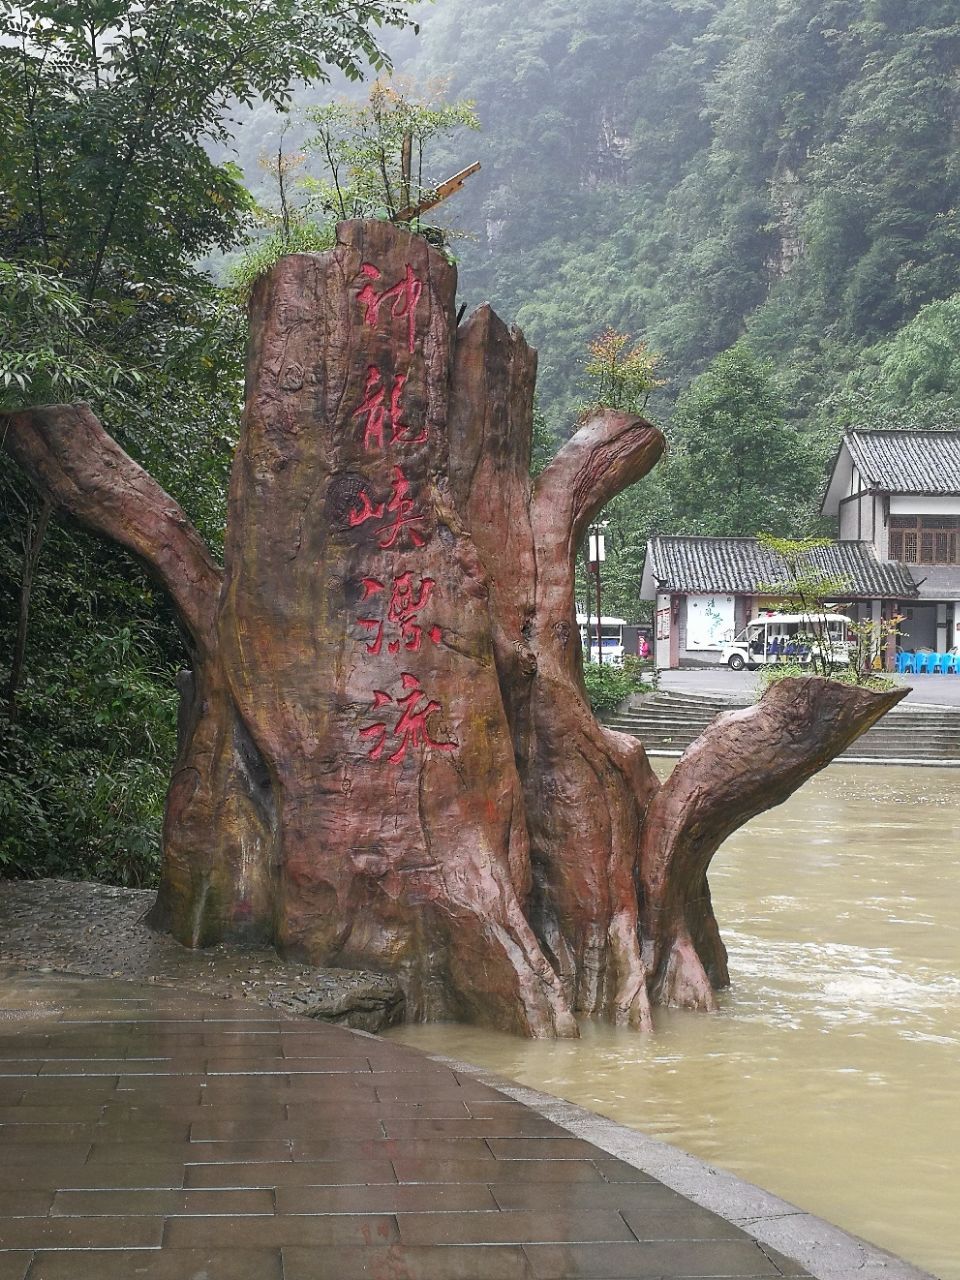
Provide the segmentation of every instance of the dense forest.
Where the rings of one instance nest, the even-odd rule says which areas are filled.
[[[306,179],[323,177],[306,112],[383,70],[379,47],[418,85],[445,77],[450,102],[470,101],[481,128],[444,133],[427,153],[430,179],[442,179],[477,158],[483,167],[436,217],[451,228],[467,309],[487,299],[540,350],[539,398],[545,447],[568,436],[592,390],[583,377],[587,344],[609,325],[660,355],[648,413],[667,430],[671,454],[657,473],[611,504],[607,604],[630,619],[643,616],[637,588],[648,533],[792,534],[816,531],[824,467],[846,425],[954,426],[960,389],[960,24],[954,0],[542,0],[534,7],[498,0],[352,4],[355,22],[331,25],[319,3],[298,6],[314,25],[293,31],[287,5],[268,3],[255,31],[240,0],[216,6],[185,0],[177,25],[164,5],[145,6],[109,60],[110,5],[0,5],[0,410],[48,399],[90,399],[116,437],[168,487],[215,545],[239,404],[244,315],[230,269],[251,259],[292,207],[301,244],[323,243]],[[168,608],[126,558],[61,522],[31,496],[10,462],[0,460],[0,674],[7,688],[0,716],[0,870],[151,879],[164,778],[176,735],[172,675],[182,655]]]

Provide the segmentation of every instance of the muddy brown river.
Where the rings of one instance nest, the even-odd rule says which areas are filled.
[[[711,881],[717,914],[730,954],[732,985],[715,1016],[659,1010],[652,1037],[586,1024],[580,1042],[531,1042],[457,1025],[402,1028],[393,1034],[418,1048],[453,1055],[585,1106],[690,1151],[927,1268],[945,1280],[960,1280],[960,770],[841,765],[827,769],[781,807],[756,819],[727,842],[714,861]]]

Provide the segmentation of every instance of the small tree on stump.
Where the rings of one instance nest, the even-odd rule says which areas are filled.
[[[403,981],[409,1020],[461,1018],[537,1036],[576,1035],[578,1012],[641,1028],[649,1023],[649,1001],[709,1008],[728,975],[705,874],[720,841],[750,816],[780,801],[890,708],[904,692],[874,693],[815,678],[781,681],[756,707],[714,721],[661,788],[638,741],[599,726],[586,700],[574,602],[574,563],[587,526],[609,499],[650,470],[664,449],[661,433],[639,416],[598,410],[534,483],[528,478],[536,355],[485,306],[455,328],[455,269],[422,239],[384,223],[347,222],[329,254],[284,257],[253,291],[245,418],[232,476],[224,567],[218,567],[180,507],[112,440],[84,406],[46,406],[8,416],[3,441],[45,497],[138,555],[168,590],[187,634],[193,669],[182,681],[181,744],[168,795],[161,885],[152,920],[191,947],[229,939],[261,939],[314,963],[391,970]]]

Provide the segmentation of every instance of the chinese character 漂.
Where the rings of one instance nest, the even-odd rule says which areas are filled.
[[[435,586],[435,579],[421,577],[418,589],[414,587],[412,572],[406,571],[394,577],[386,619],[400,634],[388,642],[388,652],[397,654],[401,647],[410,652],[420,652],[424,635],[435,645],[440,645],[442,634],[440,626],[434,625],[427,628],[416,620],[416,615],[422,611],[429,601]],[[367,642],[366,651],[373,656],[381,652],[384,635],[384,620],[358,616],[358,625],[373,633],[373,639]],[[363,578],[364,593],[362,601],[385,590],[385,584],[378,579]]]

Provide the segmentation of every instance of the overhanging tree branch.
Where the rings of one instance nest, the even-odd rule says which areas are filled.
[[[40,492],[81,523],[119,543],[136,555],[167,590],[202,659],[209,658],[216,650],[215,613],[222,576],[204,542],[180,506],[110,437],[87,405],[49,405],[0,416],[0,440]]]

